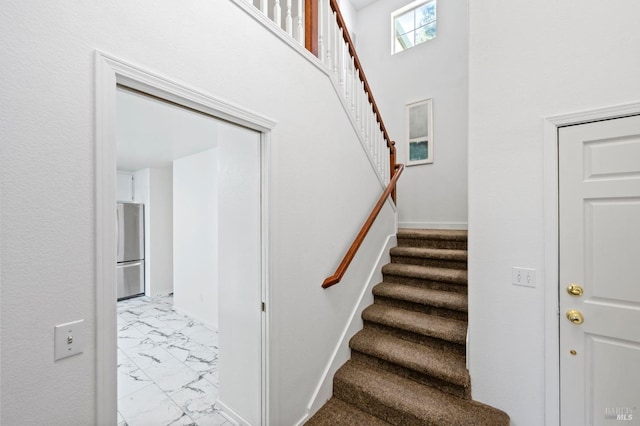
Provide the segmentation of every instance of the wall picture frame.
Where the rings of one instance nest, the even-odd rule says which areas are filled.
[[[410,166],[433,163],[433,100],[431,98],[407,104],[405,108],[406,147],[406,165]]]

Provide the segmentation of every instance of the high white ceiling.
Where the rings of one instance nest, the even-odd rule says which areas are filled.
[[[170,165],[173,160],[210,149],[216,146],[219,126],[228,124],[218,120],[142,94],[119,88],[116,95],[117,109],[117,170],[132,171],[153,167],[164,167]]]
[[[374,3],[379,0],[349,0],[349,1],[356,10],[359,10],[364,8]]]

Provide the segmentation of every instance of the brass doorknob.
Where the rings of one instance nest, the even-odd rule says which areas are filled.
[[[566,312],[566,316],[570,322],[571,321],[573,323],[578,325],[583,323],[584,322],[584,318],[583,314],[579,311],[575,310],[570,310]]]
[[[579,285],[574,283],[568,285],[566,289],[567,293],[573,296],[581,296],[584,292],[583,288]]]

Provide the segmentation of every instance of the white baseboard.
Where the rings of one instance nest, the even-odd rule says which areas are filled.
[[[468,222],[398,222],[398,227],[401,228],[426,229],[441,229],[464,230],[468,229]]]
[[[344,363],[350,359],[351,354],[348,344],[352,336],[363,328],[363,323],[361,317],[362,311],[373,303],[372,287],[382,281],[382,275],[381,270],[384,265],[390,262],[389,249],[397,245],[397,240],[395,235],[390,235],[387,239],[379,254],[376,262],[370,273],[366,286],[364,286],[360,295],[354,306],[350,317],[345,327],[321,378],[317,388],[313,395],[307,408],[307,413],[296,425],[301,425],[320,409],[332,395],[333,389],[333,377],[335,373]]]
[[[224,402],[218,399],[216,405],[221,409],[220,414],[224,417],[235,426],[253,426],[244,419],[233,410],[228,407]]]
[[[302,418],[295,423],[294,422],[294,426],[301,426],[305,424],[309,418],[310,416],[309,412],[307,412]]]

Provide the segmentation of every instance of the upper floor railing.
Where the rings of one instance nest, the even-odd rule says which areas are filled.
[[[389,136],[343,17],[336,0],[248,0],[275,24],[317,57],[325,65],[332,76],[338,89],[370,159],[385,184],[389,182],[396,170],[396,151],[395,144]],[[395,188],[391,193],[394,202],[396,198]]]

